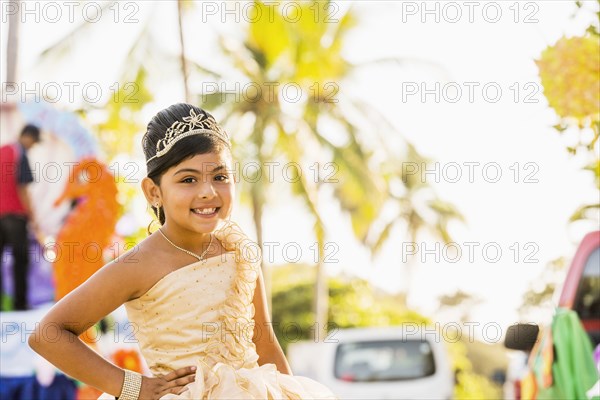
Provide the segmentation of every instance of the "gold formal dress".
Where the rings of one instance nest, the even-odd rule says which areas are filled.
[[[160,399],[336,399],[330,390],[321,384],[306,377],[292,376],[278,372],[273,364],[258,365],[258,356],[252,340],[254,329],[254,308],[252,301],[260,264],[260,253],[255,243],[251,242],[234,222],[229,222],[214,234],[220,240],[227,252],[223,254],[190,264],[167,274],[142,296],[125,304],[129,320],[135,326],[135,336],[139,344],[141,352],[153,374],[166,374],[179,367],[197,366],[195,381],[187,385],[187,390],[180,395],[168,394]],[[99,399],[115,399],[111,395],[104,393]]]

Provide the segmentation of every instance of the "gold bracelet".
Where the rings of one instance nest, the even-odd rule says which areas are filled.
[[[124,381],[121,392],[118,398],[120,400],[138,400],[141,389],[142,379],[142,375],[136,372],[130,370],[124,369],[125,376],[124,377]]]

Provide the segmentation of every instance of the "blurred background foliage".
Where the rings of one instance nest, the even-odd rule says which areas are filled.
[[[558,134],[575,136],[575,140],[567,141],[566,150],[574,156],[581,156],[584,161],[584,169],[592,174],[594,187],[600,192],[600,152],[599,148],[600,128],[600,11],[593,11],[594,15],[586,31],[582,36],[562,37],[555,43],[547,47],[536,61],[544,93],[549,105],[556,112],[557,122],[554,127]],[[564,279],[569,261],[566,257],[562,256],[548,262],[537,278],[532,281],[524,295],[519,311],[522,321],[539,321],[549,317],[555,305],[554,293],[556,289]],[[590,220],[600,224],[600,198],[595,202],[579,206],[571,215],[568,222],[575,223],[581,220]],[[590,13],[590,9],[585,7],[583,1],[575,1],[576,9],[574,16],[581,13]],[[600,7],[600,0],[593,1]]]
[[[593,173],[596,188],[600,191],[600,152],[597,147],[600,133],[600,12],[596,11],[594,18],[583,36],[563,37],[543,51],[536,63],[546,99],[557,115],[558,120],[555,128],[559,134],[571,133],[578,136],[575,144],[566,145],[567,151],[573,154],[584,152],[588,161],[584,169]],[[600,201],[592,204],[583,204],[570,216],[570,223],[583,219],[591,219],[599,222]],[[575,1],[579,13],[590,13],[588,9],[583,7],[583,1]],[[600,0],[595,1],[600,7]]]
[[[433,329],[433,320],[412,310],[403,307],[398,295],[393,295],[373,287],[365,280],[351,276],[329,278],[329,303],[328,330],[359,327],[388,326],[398,326],[404,323],[412,323]],[[273,268],[273,321],[275,333],[284,350],[292,343],[302,340],[313,340],[320,331],[315,329],[315,323],[311,313],[312,298],[314,294],[312,287],[316,272],[314,266],[293,264]],[[455,399],[497,399],[502,397],[500,382],[493,382],[492,377],[500,371],[505,371],[507,365],[504,348],[501,343],[491,344],[480,342],[461,333],[447,329],[447,347],[456,376]]]

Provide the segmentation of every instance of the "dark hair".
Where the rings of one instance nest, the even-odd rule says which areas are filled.
[[[208,134],[192,135],[184,138],[179,141],[166,153],[160,157],[154,158],[148,164],[148,160],[156,154],[156,148],[158,141],[164,138],[167,130],[176,122],[182,122],[184,117],[189,117],[191,109],[198,115],[203,115],[207,118],[213,116],[199,107],[184,103],[177,103],[159,112],[152,118],[147,127],[147,130],[142,140],[142,145],[147,163],[147,175],[156,185],[160,185],[160,181],[162,176],[167,170],[183,161],[193,157],[199,154],[204,154],[212,152],[220,152],[224,150],[231,154],[229,146],[215,135]],[[164,213],[160,212],[160,223],[164,225]],[[157,215],[157,209],[151,204],[152,211]]]
[[[27,135],[33,138],[35,142],[39,142],[40,140],[40,130],[36,125],[30,124],[26,124],[23,128],[20,135],[23,136]]]

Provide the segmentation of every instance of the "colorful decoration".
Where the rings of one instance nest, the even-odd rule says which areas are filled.
[[[28,275],[28,304],[33,307],[39,306],[45,303],[51,302],[54,298],[53,272],[51,263],[46,259],[43,248],[34,236],[30,234],[29,239],[29,249],[30,259]],[[1,260],[0,265],[3,275],[4,292],[7,296],[1,300],[5,302],[5,309],[12,309],[12,296],[14,295],[13,268],[14,260],[12,256],[12,249],[7,246]]]
[[[77,287],[106,263],[104,251],[111,243],[119,213],[116,181],[106,166],[97,160],[98,148],[95,138],[80,122],[76,114],[70,112],[56,110],[53,106],[43,102],[17,104],[26,122],[35,124],[68,144],[73,151],[75,166],[69,171],[69,178],[63,191],[54,203],[70,202],[72,209],[65,219],[61,229],[56,238],[54,246],[45,246],[44,250],[55,254],[53,269],[43,257],[40,244],[32,242],[34,271],[41,269],[37,264],[46,265],[46,280],[33,280],[29,298],[32,305],[46,302],[54,298],[58,300]],[[33,364],[28,368],[22,368],[5,376],[6,371],[0,371],[0,398],[15,398],[52,398],[79,399],[98,398],[102,392],[59,374],[55,376],[50,388],[40,384],[36,376],[30,376],[31,371],[38,370]],[[2,365],[26,366],[33,362],[35,356],[27,344],[21,340],[15,346],[12,352],[2,352],[3,360],[11,360]],[[96,327],[92,327],[79,337],[99,354]],[[36,309],[25,312],[11,314],[13,318],[21,321],[32,314],[38,322],[42,317],[34,313],[48,310]],[[48,285],[43,291],[33,283],[37,282],[41,285]],[[132,357],[126,357],[127,363],[131,364]],[[49,277],[53,274],[54,283]]]
[[[530,369],[526,374],[521,381],[521,400],[533,400],[537,398],[537,384],[535,376]]]
[[[57,238],[56,243],[58,253],[54,264],[56,284],[56,292],[55,297],[57,301],[81,284],[105,264],[103,253],[108,246],[113,235],[118,217],[119,205],[116,198],[117,188],[114,177],[105,165],[94,159],[83,159],[73,169],[63,193],[55,202],[55,206],[66,200],[75,201],[75,207],[68,216]]]
[[[586,399],[586,393],[598,379],[598,375],[592,354],[593,350],[590,338],[584,329],[576,312],[568,309],[558,308],[554,316],[551,327],[551,335],[544,339],[553,344],[554,349],[551,369],[552,377],[551,386],[545,386],[549,381],[545,380],[548,356],[544,342],[532,350],[533,358],[532,369],[533,373],[532,392],[523,390],[522,399],[536,399],[540,400],[551,399]]]
[[[128,369],[137,372],[142,373],[142,365],[140,357],[138,352],[132,349],[118,349],[112,356],[114,364],[122,368]]]
[[[552,336],[552,332],[549,331],[543,342],[541,352],[541,364],[539,370],[539,379],[543,388],[547,388],[552,386],[553,382],[552,371],[552,367],[554,360],[554,349]]]
[[[98,147],[95,139],[89,131],[81,125],[80,121],[76,114],[66,111],[60,111],[49,104],[44,102],[31,102],[27,103],[18,103],[19,109],[26,121],[36,125],[45,130],[49,131],[69,144],[78,160],[89,157],[95,157],[98,153]]]

